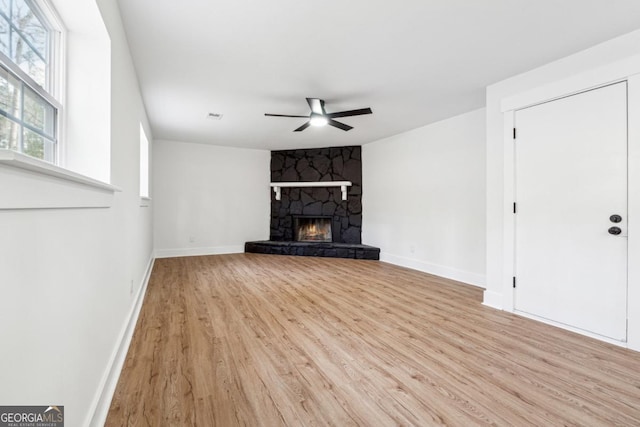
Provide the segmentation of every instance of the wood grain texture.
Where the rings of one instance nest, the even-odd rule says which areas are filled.
[[[109,413],[106,426],[364,426],[429,425],[568,426],[640,425],[640,354],[481,305],[481,289],[415,271],[373,261],[249,254],[157,259],[127,359]]]

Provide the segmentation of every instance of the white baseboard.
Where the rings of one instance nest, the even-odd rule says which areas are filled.
[[[129,313],[128,318],[120,334],[118,346],[114,350],[110,359],[109,365],[109,369],[107,370],[88,416],[87,421],[84,425],[95,426],[104,426],[110,406],[126,357],[140,312],[155,260],[152,256],[149,262],[140,287],[136,296],[135,301]]]
[[[484,294],[483,301],[483,305],[500,310],[504,309],[503,308],[503,297],[502,293],[500,293],[488,290],[485,289]]]
[[[244,251],[244,245],[238,245],[236,246],[206,247],[194,248],[166,249],[156,249],[155,254],[155,258],[167,258],[180,257],[193,256],[216,255],[226,254],[243,253]]]
[[[562,329],[566,330],[601,341],[605,342],[625,348],[629,348],[628,343],[625,341],[616,340],[602,335],[596,334],[591,332],[558,322],[524,312],[518,311],[516,310],[511,313],[513,314],[533,320],[553,326]]]
[[[380,259],[382,261],[435,275],[461,282],[478,287],[485,288],[486,279],[484,275],[465,271],[430,263],[415,259],[395,255],[387,253],[381,252]]]

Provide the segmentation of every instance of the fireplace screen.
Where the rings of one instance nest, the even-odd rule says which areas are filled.
[[[296,241],[305,242],[332,242],[331,217],[308,217],[294,217],[294,236]]]

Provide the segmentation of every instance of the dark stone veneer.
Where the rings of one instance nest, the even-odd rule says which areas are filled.
[[[362,210],[362,167],[360,146],[272,151],[271,164],[271,182],[352,181],[352,186],[348,188],[347,200],[343,201],[340,187],[303,187],[281,188],[281,201],[275,200],[275,194],[271,191],[271,208],[270,241],[245,242],[245,252],[267,254],[309,256],[379,260],[380,249],[361,244]],[[294,242],[294,217],[299,215],[332,217],[332,234],[333,242]]]
[[[310,256],[359,259],[372,260],[379,260],[380,249],[375,247],[358,244],[334,243],[289,242],[261,241],[245,242],[245,252],[252,253],[283,255]]]
[[[271,210],[270,241],[293,241],[293,215],[332,216],[333,242],[340,243],[361,244],[362,210],[362,167],[360,146],[349,146],[314,149],[307,149],[272,151],[271,164],[271,182],[351,181],[353,185],[348,188],[348,196],[346,201],[342,201],[340,187],[321,187],[281,188],[281,201],[275,200],[275,193],[271,193]]]

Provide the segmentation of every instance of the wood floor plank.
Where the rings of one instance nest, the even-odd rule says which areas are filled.
[[[470,426],[640,425],[640,354],[481,305],[482,290],[435,276],[374,261],[247,254],[157,259],[135,333],[107,420],[107,426],[360,426],[433,425]]]

